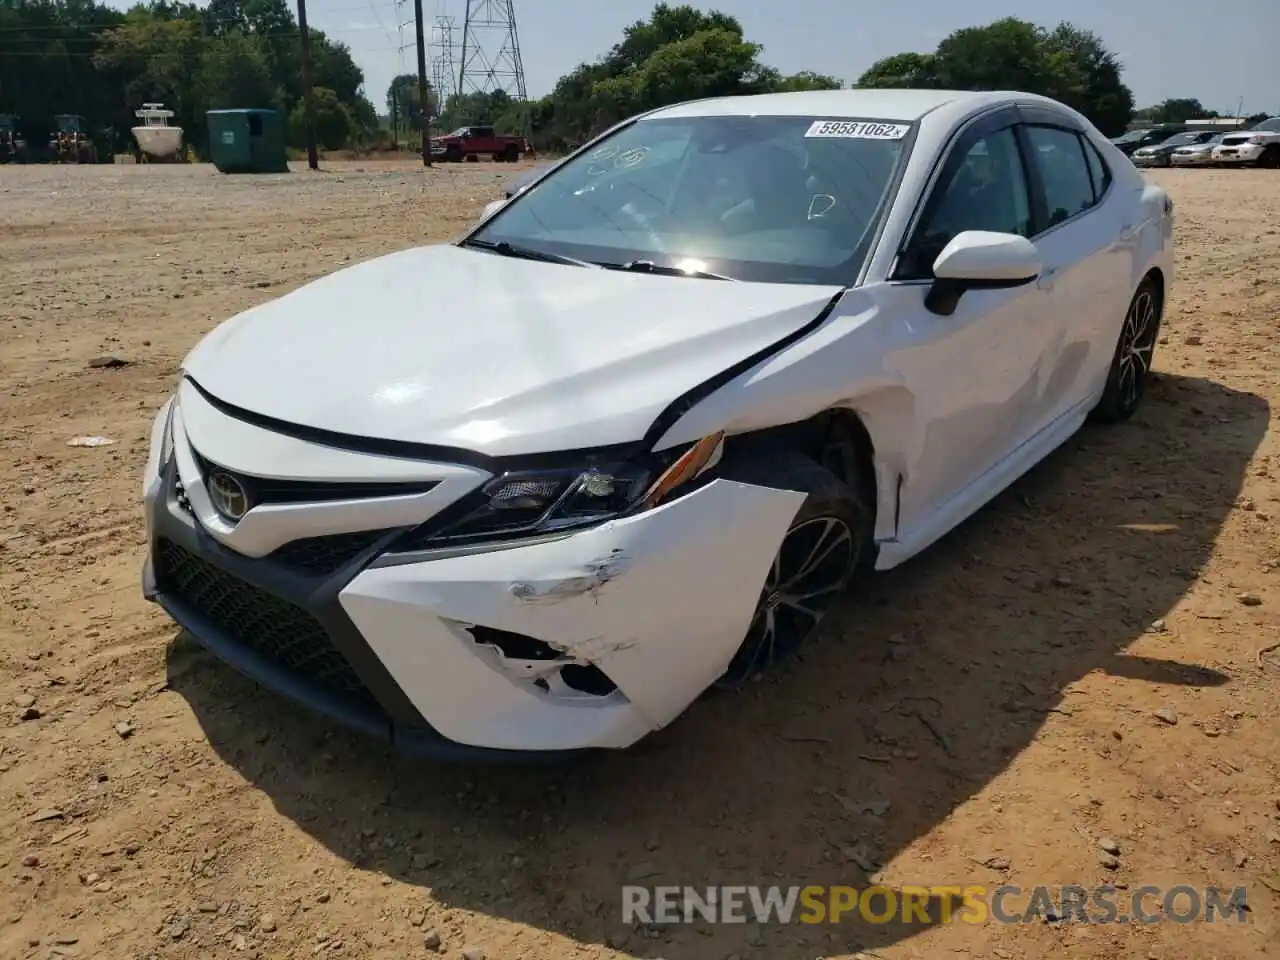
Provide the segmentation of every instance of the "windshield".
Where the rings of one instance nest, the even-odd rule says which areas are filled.
[[[849,285],[856,280],[891,192],[910,123],[759,116],[660,118],[637,121],[567,163],[498,212],[470,240],[492,244],[506,244],[611,266],[624,266],[639,260],[750,281]]]
[[[1280,132],[1280,116],[1267,119],[1256,124],[1252,129],[1256,131],[1276,132]]]
[[[1111,142],[1117,144],[1128,143],[1143,139],[1149,135],[1149,131],[1141,130],[1143,131],[1131,131],[1113,139]]]
[[[1189,145],[1204,141],[1207,136],[1201,132],[1183,132],[1175,135],[1164,141],[1160,146],[1178,146]]]

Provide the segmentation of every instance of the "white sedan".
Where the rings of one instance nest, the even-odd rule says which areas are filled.
[[[176,394],[157,416],[143,485],[150,543],[144,591],[204,645],[261,684],[410,752],[515,756],[628,746],[673,721],[710,686],[739,684],[798,650],[852,580],[898,565],[935,542],[1092,419],[1123,422],[1140,405],[1172,276],[1172,203],[1083,117],[1058,103],[1028,94],[850,89],[708,100],[662,108],[619,125],[499,203],[459,242],[406,250],[349,267],[224,322],[189,353]]]

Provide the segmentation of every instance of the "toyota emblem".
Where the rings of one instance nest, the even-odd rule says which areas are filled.
[[[213,505],[221,515],[234,522],[240,520],[247,513],[249,506],[248,494],[242,483],[235,477],[223,471],[219,471],[209,475],[208,488]]]

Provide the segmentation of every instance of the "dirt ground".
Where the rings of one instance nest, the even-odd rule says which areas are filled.
[[[887,958],[1250,958],[1280,954],[1280,651],[1258,652],[1280,640],[1280,455],[1271,414],[1280,394],[1280,177],[1269,171],[1163,171],[1152,174],[1176,198],[1180,270],[1157,355],[1158,377],[1138,418],[1121,428],[1088,429],[940,545],[846,604],[802,661],[742,694],[712,697],[634,753],[550,768],[464,769],[398,761],[270,696],[202,652],[141,596],[141,479],[149,426],[188,348],[222,319],[357,259],[458,235],[513,169],[348,162],[274,177],[227,179],[206,166],[0,167],[0,596],[0,957],[396,957],[445,955],[492,960],[627,957],[684,960],[803,960],[859,954]],[[1247,923],[874,925],[854,915],[837,925],[622,927],[620,884],[869,884],[868,873],[887,885],[1020,885],[1005,909],[1020,913],[1034,885],[1097,884],[1247,888]],[[116,443],[82,449],[67,441],[100,434]],[[92,367],[104,355],[128,365]]]

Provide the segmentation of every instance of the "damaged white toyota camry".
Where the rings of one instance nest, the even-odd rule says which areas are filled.
[[[952,529],[1092,418],[1120,422],[1139,406],[1172,276],[1172,203],[1084,118],[1056,102],[1017,93],[849,90],[717,99],[663,108],[617,126],[491,209],[462,241],[399,252],[347,268],[224,322],[187,356],[177,393],[156,418],[144,484],[150,543],[144,591],[206,647],[265,686],[413,752],[512,755],[626,747],[671,722],[710,686],[740,682],[797,650],[851,580],[901,563]]]

